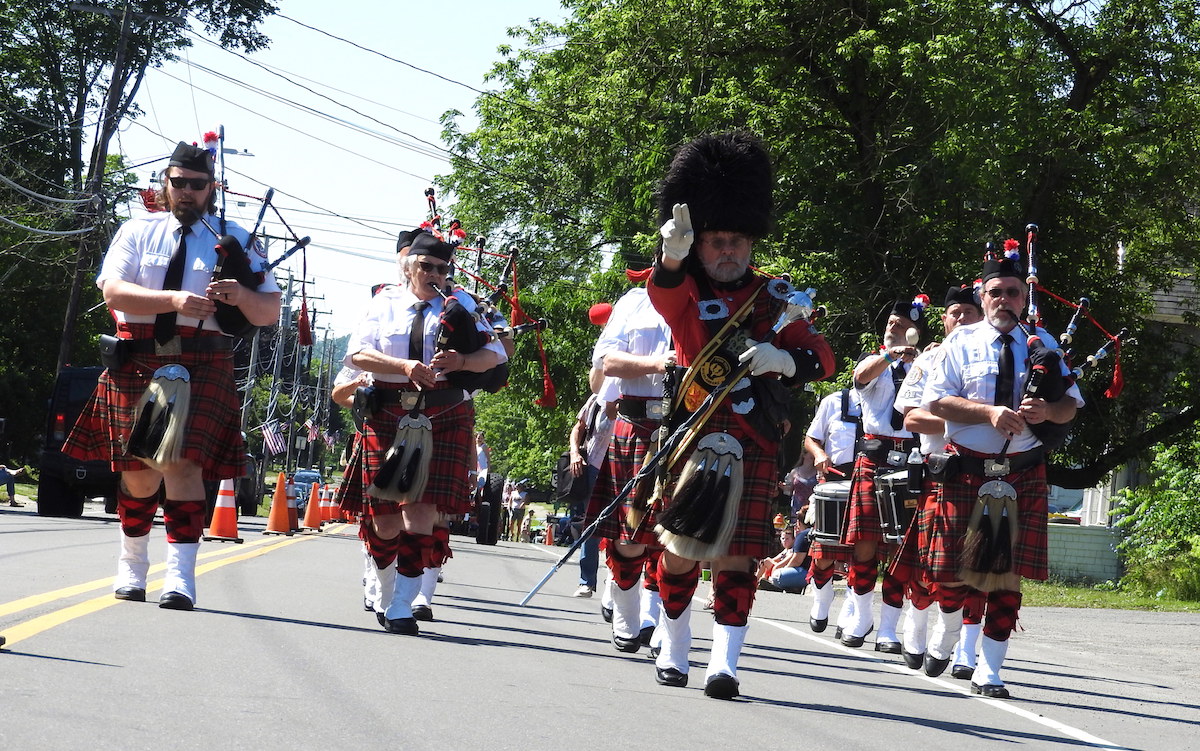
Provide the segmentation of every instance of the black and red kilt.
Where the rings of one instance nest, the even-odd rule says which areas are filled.
[[[963,542],[971,513],[977,500],[979,487],[992,478],[964,473],[940,485],[940,490],[926,516],[929,522],[929,542],[923,553],[922,563],[930,580],[936,582],[962,581],[959,575]],[[1013,486],[1018,496],[1018,533],[1013,542],[1013,572],[1027,579],[1044,580],[1048,579],[1048,508],[1045,464],[1041,463],[1025,470],[1007,475],[1001,479]]]
[[[457,404],[425,409],[423,413],[431,421],[433,451],[430,459],[428,481],[419,503],[435,504],[442,513],[449,515],[469,513],[471,509],[472,487],[469,475],[476,468],[477,458],[474,440],[475,414],[472,401],[468,399]],[[381,469],[385,455],[395,439],[398,420],[409,413],[400,404],[386,406],[364,424],[362,435],[362,486],[364,494],[376,473]],[[400,504],[366,495],[372,513],[379,515],[398,513]]]
[[[350,439],[350,456],[347,465],[343,471],[343,479],[336,492],[335,501],[343,512],[347,514],[359,514],[363,512],[364,498],[364,487],[362,483],[362,448],[361,435],[356,432]]]
[[[854,562],[853,547],[837,543],[830,543],[811,538],[810,554],[814,560],[827,560],[849,564]]]
[[[651,447],[651,436],[659,425],[659,421],[633,420],[622,416],[615,420],[610,444],[597,476],[585,515],[586,522],[590,524],[624,488],[640,469]],[[636,535],[626,522],[629,503],[627,502],[601,522],[595,534],[606,539],[623,540],[646,544],[658,544],[652,524],[648,521]],[[646,480],[653,482],[653,475]]]
[[[137,471],[149,468],[139,459],[125,453],[124,446],[132,429],[137,405],[159,366],[175,363],[184,366],[190,374],[190,405],[181,457],[200,466],[205,480],[218,480],[239,477],[244,473],[246,448],[241,431],[241,406],[234,378],[232,351],[219,352],[191,352],[168,356],[138,353],[116,371],[105,370],[63,447],[63,452],[76,459],[108,461],[115,472]],[[130,323],[121,325],[121,335],[141,339],[153,338],[153,324]],[[218,333],[180,327],[180,337],[222,336]]]
[[[848,502],[849,506],[845,528],[842,535],[842,542],[849,545],[862,541],[884,543],[879,506],[877,501],[875,475],[881,466],[885,472],[891,469],[888,465],[878,465],[867,456],[860,454],[856,459]]]
[[[743,488],[737,521],[727,555],[766,558],[777,552],[778,536],[773,524],[773,501],[777,494],[779,471],[776,450],[766,451],[741,428],[728,404],[723,404],[704,425],[704,434],[726,432],[738,439],[743,448]],[[678,478],[687,459],[683,459],[673,468],[671,489]],[[651,518],[646,525],[652,529],[655,522]]]

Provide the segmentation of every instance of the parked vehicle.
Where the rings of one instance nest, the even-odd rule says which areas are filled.
[[[68,367],[59,372],[48,407],[47,422],[39,466],[39,477],[37,503],[39,516],[80,517],[83,513],[85,498],[104,498],[106,512],[115,512],[118,475],[112,471],[108,461],[93,461],[81,462],[63,454],[61,449],[81,412],[91,396],[103,367]]]
[[[323,484],[322,476],[316,469],[300,469],[293,472],[292,481],[294,484],[296,495],[296,508],[302,512],[306,508],[311,492],[310,488],[314,483],[319,486]]]

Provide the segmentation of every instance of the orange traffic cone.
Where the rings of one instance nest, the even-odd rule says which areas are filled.
[[[544,544],[548,546],[554,546],[554,528],[552,523],[547,519],[544,537]]]
[[[290,529],[294,532],[299,530],[298,503],[298,492],[293,481],[289,480],[287,484],[287,506]]]
[[[220,484],[211,524],[207,534],[203,535],[203,540],[208,541],[243,543],[243,539],[238,536],[237,511],[234,484],[233,479],[223,479]]]
[[[307,505],[303,523],[301,529],[303,531],[320,531],[322,524],[322,500],[319,488],[315,482],[310,487],[310,497]]]
[[[278,476],[266,529],[264,529],[263,534],[285,535],[291,536],[293,532],[289,522],[288,511],[287,482],[285,474],[281,472]]]
[[[331,488],[326,484],[325,488],[330,509],[330,514],[334,521],[340,522],[344,522],[348,521],[348,516],[337,502],[335,494]]]

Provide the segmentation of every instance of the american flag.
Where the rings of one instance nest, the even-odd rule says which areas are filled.
[[[309,442],[314,442],[317,438],[319,434],[319,429],[310,417],[304,425],[308,432],[308,438]]]
[[[278,455],[287,451],[286,441],[279,428],[277,421],[272,421],[262,426],[262,430],[264,445],[271,455]]]

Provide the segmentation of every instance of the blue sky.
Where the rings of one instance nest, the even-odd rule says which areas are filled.
[[[132,122],[126,119],[112,147],[132,164],[149,163],[135,170],[144,188],[178,140],[198,141],[203,132],[224,124],[227,148],[253,153],[226,156],[227,178],[231,191],[261,197],[269,186],[276,190],[274,202],[295,234],[313,238],[307,253],[309,307],[332,313],[318,316],[318,327],[331,326],[334,335],[346,334],[363,314],[371,283],[394,280],[395,233],[425,219],[425,190],[434,176],[449,171],[440,140],[439,116],[448,109],[458,109],[473,123],[471,107],[480,89],[493,89],[482,77],[500,57],[497,46],[512,42],[505,30],[534,18],[559,21],[566,15],[557,0],[458,0],[450,5],[404,0],[396,2],[288,0],[279,3],[281,13],[300,23],[271,17],[262,29],[273,41],[268,49],[249,56],[231,53],[193,35],[194,46],[176,63],[148,72],[136,101],[145,113]],[[249,228],[257,213],[258,203],[239,204],[230,197],[227,215]],[[280,267],[300,275],[304,258],[298,253]],[[270,234],[285,234],[281,224],[270,211],[264,224]],[[394,62],[327,35],[336,36],[406,63]],[[278,242],[269,249],[273,259],[286,249]]]

